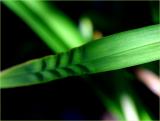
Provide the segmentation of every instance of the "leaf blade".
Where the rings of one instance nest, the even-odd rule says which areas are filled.
[[[52,55],[31,61],[12,68],[4,71],[1,74],[1,88],[8,88],[22,86],[26,86],[35,84],[44,83],[49,81],[67,77],[68,76],[74,76],[101,72],[113,70],[124,68],[153,61],[160,59],[160,46],[159,29],[160,25],[156,25],[133,30],[127,31],[119,34],[115,34],[105,38],[95,41],[89,43],[85,45],[71,50],[65,53],[61,53],[56,55]],[[119,48],[114,48],[115,50],[108,53],[109,49],[104,46],[105,44],[108,48],[110,46],[118,47],[120,41],[124,41],[125,38],[126,40],[125,46],[119,46]],[[137,36],[138,38],[133,37],[129,37],[127,40],[126,37],[130,32],[132,36]],[[25,78],[29,80],[23,85],[22,80]],[[96,48],[103,47],[100,51]],[[119,41],[115,41],[115,38],[119,38]],[[126,42],[132,39],[132,43]],[[98,44],[97,41],[101,41]],[[113,45],[107,45],[111,43]],[[138,42],[141,40],[143,42]],[[132,44],[136,43],[136,45]],[[152,34],[152,36],[149,35]],[[143,34],[143,39],[142,37]]]

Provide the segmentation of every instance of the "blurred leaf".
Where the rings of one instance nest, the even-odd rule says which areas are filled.
[[[82,17],[80,20],[79,24],[79,28],[82,35],[85,39],[87,41],[91,41],[93,38],[92,39],[93,35],[93,28],[92,21],[87,17]]]
[[[137,117],[141,120],[139,121],[150,121],[154,118],[153,117],[151,114],[142,102],[141,103],[140,97],[137,96],[137,93],[136,95],[134,91],[131,87],[130,89],[131,86],[130,86],[125,90],[127,91],[122,93],[128,96],[128,98],[131,98],[129,100],[133,101],[131,103],[133,104],[129,104],[133,106],[135,111],[137,111],[134,113],[137,113]],[[122,96],[121,94],[120,99],[122,99],[121,95]],[[124,107],[123,105],[122,109]],[[122,112],[125,113],[127,112]]]
[[[143,120],[151,120],[151,115],[147,112],[149,111],[145,109],[143,104],[141,103],[140,99],[135,93],[132,81],[134,76],[127,72],[126,69],[121,69],[119,70],[114,71],[112,76],[111,76],[110,80],[111,81],[107,83],[114,89],[111,90],[114,91],[115,89],[115,93],[112,94],[114,98],[112,101],[113,103],[113,100],[116,105],[118,111],[119,109],[119,112],[123,112],[121,114],[123,117],[124,115],[123,120],[128,121],[132,120],[135,116],[135,120],[136,121],[136,119]],[[111,86],[110,82],[112,82],[113,83],[112,86]],[[107,82],[109,80],[106,80],[106,84]],[[127,110],[129,111],[124,111]],[[122,118],[117,118],[120,119]],[[117,116],[119,116],[118,114]],[[108,92],[108,89],[107,90]],[[108,106],[109,108],[109,105]]]
[[[150,1],[151,13],[152,20],[154,24],[156,24],[160,23],[160,17],[159,4],[160,4],[159,1]]]
[[[33,30],[35,32],[39,35],[42,39],[53,51],[58,52],[64,52],[71,48],[80,46],[86,42],[82,36],[81,36],[79,31],[78,30],[69,18],[52,6],[52,7],[48,5],[49,3],[45,1],[29,0],[18,1],[10,0],[4,0],[3,3],[13,11],[27,23]]]
[[[144,108],[144,106],[139,102],[137,97],[130,92],[130,94],[127,90],[126,93],[122,94],[121,95],[120,101],[121,105],[121,109],[123,110],[123,113],[125,117],[125,121],[129,121],[133,120],[136,121],[150,121],[152,120],[148,113],[147,112]],[[141,104],[142,105],[137,105],[137,104]]]
[[[105,95],[107,94],[103,92],[101,87],[99,87],[95,82],[94,84],[94,80],[89,77],[91,76],[85,75],[82,76],[86,78],[84,78],[87,83],[88,81],[88,83],[95,93],[99,98],[104,107],[105,107],[106,111],[111,113],[113,117],[117,118],[115,119],[123,120],[125,119],[123,115],[123,111],[122,113],[121,108],[119,104],[117,102],[120,100],[116,100],[110,97],[108,96],[110,95]],[[105,84],[106,89],[107,88],[106,86],[107,84]],[[100,80],[98,81],[103,81],[101,80]],[[108,82],[109,85],[110,83]],[[118,94],[120,94],[119,92]]]
[[[87,44],[78,48],[73,49],[70,51],[56,55],[52,55],[30,61],[19,65],[4,71],[1,74],[1,88],[7,88],[23,86],[44,83],[49,81],[67,77],[70,76],[80,75],[107,71],[119,69],[137,65],[153,61],[160,59],[160,31],[159,29],[160,25],[155,25],[137,29],[128,31],[108,36],[97,41],[94,41]]]
[[[125,94],[121,95],[121,100],[120,100],[122,108],[125,118],[126,121],[131,121],[129,120],[138,121],[140,120],[138,116],[137,111],[136,109],[133,101],[130,97],[131,96],[126,95],[128,94]]]

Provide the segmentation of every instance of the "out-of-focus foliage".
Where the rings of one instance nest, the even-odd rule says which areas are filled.
[[[3,3],[9,7],[11,9],[27,23],[42,39],[54,52],[64,52],[71,48],[76,47],[77,47],[86,43],[86,41],[82,36],[72,21],[60,11],[59,11],[54,7],[52,6],[51,8],[48,3],[48,2],[43,1],[27,0],[18,1],[10,0],[4,0]]]

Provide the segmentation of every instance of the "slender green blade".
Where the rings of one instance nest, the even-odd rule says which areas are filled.
[[[87,43],[81,35],[77,28],[71,20],[61,12],[56,9],[56,8],[52,6],[52,7],[47,4],[49,3],[45,1],[29,0],[16,1],[12,0],[4,0],[2,2],[20,17],[32,28],[34,32],[36,32],[43,41],[55,52],[64,52],[70,49],[70,48],[77,47],[85,43]]]
[[[134,93],[133,95],[133,92],[128,91],[123,94],[121,94],[120,99],[121,108],[123,112],[123,114],[125,117],[125,121],[131,121],[129,120],[140,121],[150,121],[152,120],[149,114],[141,103],[142,102],[139,102],[137,97]],[[128,94],[126,93],[131,92]]]
[[[124,68],[153,61],[160,59],[160,25],[154,25],[152,26],[145,27],[138,29],[132,30],[108,36],[99,40],[91,42],[85,45],[71,50],[65,53],[61,53],[56,55],[52,55],[38,59],[33,60],[19,65],[6,70],[1,73],[1,88],[7,88],[23,86],[38,84],[58,79],[67,77],[68,76],[73,76],[87,74],[95,73],[113,70]]]

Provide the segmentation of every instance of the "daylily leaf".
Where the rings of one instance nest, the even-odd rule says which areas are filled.
[[[160,59],[160,25],[153,25],[146,27],[142,28],[128,31],[108,36],[97,41],[93,41],[85,45],[71,50],[65,53],[59,53],[61,54],[47,56],[39,59],[32,60],[28,62],[19,65],[6,70],[1,73],[1,83],[0,88],[9,88],[22,86],[26,86],[43,83],[54,80],[71,76],[95,73],[113,70],[124,68],[153,61]]]

